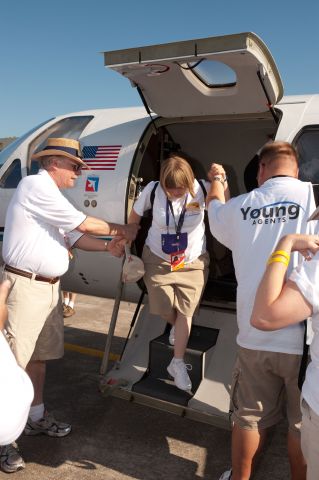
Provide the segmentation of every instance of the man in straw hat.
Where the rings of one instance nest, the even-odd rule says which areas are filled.
[[[81,151],[79,142],[73,139],[63,138],[49,138],[45,146],[32,157],[40,162],[39,174],[25,177],[20,183],[10,203],[7,211],[3,244],[3,279],[9,279],[12,285],[8,299],[8,319],[5,326],[9,343],[19,365],[28,372],[34,387],[34,398],[25,430],[26,435],[44,434],[54,437],[64,437],[70,433],[71,425],[57,421],[44,408],[43,395],[46,367],[46,360],[63,357],[63,320],[59,278],[67,271],[69,262],[69,249],[73,247],[94,251],[107,251],[116,256],[122,255],[116,241],[107,242],[89,235],[111,235],[127,241],[133,241],[138,229],[136,225],[121,225],[110,223],[98,218],[88,216],[75,208],[63,195],[59,189],[72,188],[86,165],[81,158]],[[3,471],[11,473],[24,468],[24,462],[14,445],[0,446],[0,466]]]

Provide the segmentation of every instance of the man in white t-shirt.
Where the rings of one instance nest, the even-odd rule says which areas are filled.
[[[109,251],[117,257],[122,253],[116,241],[106,242],[89,235],[107,235],[116,236],[130,241],[134,240],[138,229],[137,225],[124,225],[112,224],[97,218],[87,216],[72,205],[59,190],[73,187],[85,164],[82,159],[79,141],[63,138],[49,138],[44,148],[32,156],[40,161],[41,167],[39,174],[25,177],[20,183],[9,204],[6,216],[2,254],[5,264],[3,270],[3,279],[9,279],[12,285],[8,299],[8,320],[5,327],[8,341],[19,365],[26,370],[32,381],[34,388],[34,398],[25,430],[26,435],[44,434],[54,437],[63,437],[70,433],[71,425],[57,421],[44,409],[43,392],[47,360],[63,357],[63,317],[59,278],[67,271],[69,263],[69,249],[73,247],[95,251]],[[7,472],[13,472],[25,467],[23,460],[12,445],[0,446],[0,467]]]
[[[300,446],[300,427],[301,415],[299,405],[299,392],[297,383],[300,361],[303,348],[303,326],[294,325],[275,332],[262,332],[250,326],[250,318],[257,287],[264,271],[266,260],[282,235],[298,232],[311,233],[307,219],[314,206],[314,201],[311,184],[299,181],[297,153],[291,145],[285,142],[274,142],[265,145],[261,152],[257,179],[259,187],[248,193],[231,199],[225,203],[225,191],[228,184],[223,166],[212,164],[212,171],[214,178],[208,198],[208,213],[211,232],[217,239],[232,251],[233,259],[238,286],[237,291],[238,355],[234,370],[231,397],[231,406],[233,426],[232,435],[232,470],[224,473],[222,479],[246,480],[250,478],[253,464],[265,440],[267,429],[278,423],[282,416],[282,401],[284,392],[287,398],[287,414],[289,426],[288,439],[288,452],[293,479],[305,479],[305,467]]]

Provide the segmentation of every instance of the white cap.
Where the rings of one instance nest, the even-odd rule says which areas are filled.
[[[122,283],[135,283],[144,276],[145,270],[143,262],[140,258],[136,256],[131,254],[128,246],[126,244],[125,249],[126,257],[123,265],[122,274]]]

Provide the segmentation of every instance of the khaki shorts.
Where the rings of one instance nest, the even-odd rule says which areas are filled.
[[[315,413],[304,399],[302,399],[301,404],[302,415],[301,438],[301,443],[302,451],[306,461],[307,465],[307,480],[318,480],[319,464],[319,444],[318,440],[319,436],[319,416]]]
[[[8,307],[8,319],[5,327],[7,339],[19,365],[25,369],[30,360],[34,361],[39,360],[44,361],[63,357],[64,349],[64,329],[62,305],[59,283],[51,284],[30,279],[11,273],[5,271],[3,274],[3,279],[9,279],[12,284],[7,303]]]
[[[193,315],[200,301],[208,275],[209,256],[207,252],[192,262],[186,265],[183,269],[173,272],[170,271],[170,264],[156,255],[152,253],[148,246],[144,246],[142,258],[145,266],[145,274],[143,278],[148,292],[150,312],[157,315],[170,315],[173,310],[177,310],[184,315],[190,317]]]
[[[241,428],[253,430],[258,429],[265,429],[278,423],[283,417],[286,408],[289,429],[294,432],[299,432],[301,422],[300,399],[300,392],[298,386],[298,377],[301,359],[301,355],[252,350],[239,347],[238,354],[233,373],[230,408],[232,420]]]

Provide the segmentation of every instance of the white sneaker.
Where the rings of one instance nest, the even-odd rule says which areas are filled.
[[[169,338],[169,344],[173,346],[175,345],[175,326],[172,326],[170,331]]]
[[[192,384],[187,371],[192,369],[192,366],[189,364],[185,364],[183,360],[176,360],[174,357],[167,368],[168,373],[174,378],[174,382],[177,388],[187,391],[192,389]]]
[[[220,476],[219,480],[231,480],[232,472],[232,470],[228,470],[226,471]]]

